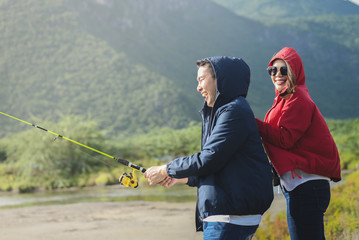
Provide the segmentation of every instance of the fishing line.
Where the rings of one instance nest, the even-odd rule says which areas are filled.
[[[99,157],[99,155],[95,155],[91,154],[92,152],[93,151],[89,152],[88,149],[80,148],[79,148],[72,144],[73,145],[69,145],[70,148],[74,150],[80,151],[87,156],[96,160],[103,163],[103,164],[109,168],[116,168],[116,167],[111,161],[111,163],[108,161],[104,159]],[[56,139],[55,139],[51,142],[55,143]]]
[[[86,145],[69,138],[49,130],[40,126],[15,117],[5,113],[1,112],[0,113],[0,114],[34,127],[49,133],[55,135],[54,141],[58,138],[61,138],[90,150],[110,158],[116,160],[117,162],[129,167],[133,169],[133,173],[128,174],[124,173],[119,179],[119,181],[122,185],[129,186],[136,188],[138,186],[138,182],[136,177],[134,173],[136,172],[134,171],[141,171],[143,174],[146,170],[146,169],[140,166],[134,164],[124,159],[118,158],[115,157]]]

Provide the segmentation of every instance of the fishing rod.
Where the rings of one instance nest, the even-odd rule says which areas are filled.
[[[135,174],[135,171],[141,171],[142,173],[146,172],[146,169],[140,166],[138,166],[124,159],[118,158],[115,157],[103,152],[71,139],[57,133],[51,131],[47,129],[23,120],[2,112],[0,112],[3,115],[13,119],[29,125],[49,133],[55,135],[55,141],[57,138],[61,138],[88,149],[115,160],[119,163],[120,163],[133,169],[133,173],[127,174],[125,171],[122,176],[119,177],[119,183],[127,187],[132,187],[137,188],[138,184],[138,180]]]

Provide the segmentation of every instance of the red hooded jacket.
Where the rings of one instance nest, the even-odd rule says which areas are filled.
[[[316,105],[312,100],[305,85],[305,77],[302,60],[298,54],[294,49],[286,47],[277,53],[271,60],[268,66],[272,65],[275,59],[283,59],[289,64],[296,78],[296,84],[295,91],[289,98],[285,99],[280,97],[277,91],[274,103],[272,107],[265,116],[264,122],[256,118],[257,123],[267,154],[279,175],[295,169],[300,169],[308,173],[329,177],[334,181],[341,181],[340,159],[337,148],[325,121]]]

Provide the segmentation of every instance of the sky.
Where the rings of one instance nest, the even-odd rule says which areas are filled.
[[[359,0],[348,0],[351,2],[355,4],[359,5]]]

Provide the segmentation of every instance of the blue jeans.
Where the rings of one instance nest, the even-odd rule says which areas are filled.
[[[203,222],[203,239],[206,240],[251,240],[258,227],[258,225],[254,226],[245,226],[222,222]]]
[[[290,236],[292,240],[307,240],[314,239],[316,240],[325,239],[324,228],[324,214],[329,205],[330,199],[330,186],[328,181],[324,180],[312,180],[314,181],[309,181],[300,185],[293,190],[289,192],[282,190],[287,202],[287,220]]]

